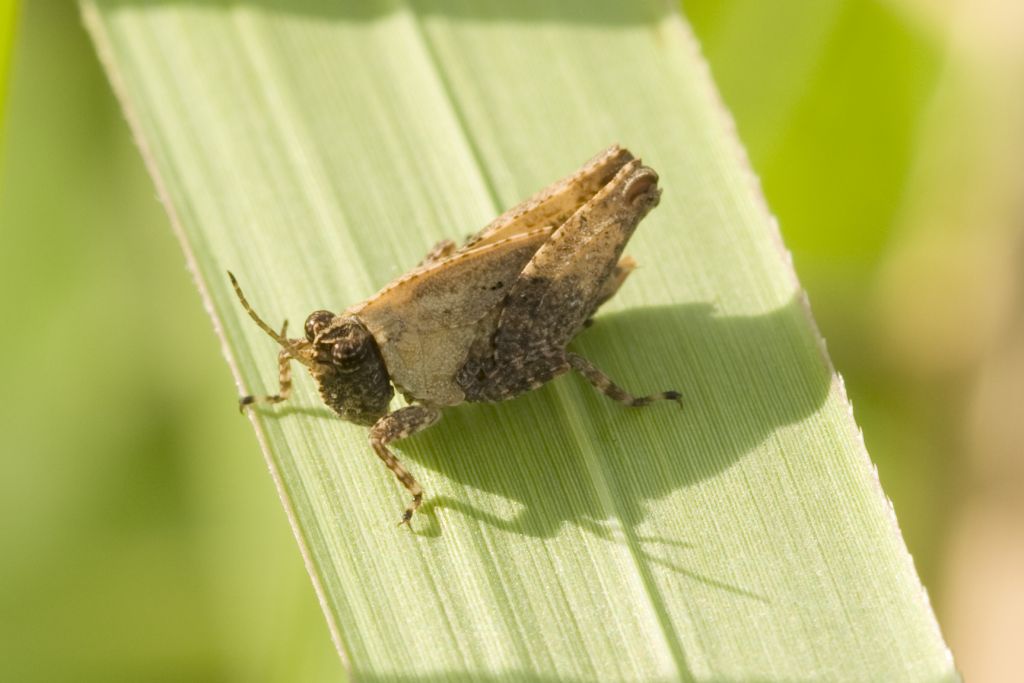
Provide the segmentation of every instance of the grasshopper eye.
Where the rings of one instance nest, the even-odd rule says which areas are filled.
[[[305,324],[305,333],[308,341],[313,342],[317,334],[328,326],[334,317],[334,314],[325,310],[320,310],[314,312],[307,317]]]
[[[345,372],[351,372],[361,368],[369,347],[365,339],[359,338],[347,338],[336,343],[332,348],[332,355],[336,363],[336,367]]]

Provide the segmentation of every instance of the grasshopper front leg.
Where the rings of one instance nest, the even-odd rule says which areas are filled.
[[[285,401],[290,397],[292,382],[290,362],[292,357],[287,350],[281,349],[278,354],[279,374],[279,389],[277,394],[260,396],[248,395],[239,399],[239,411],[243,412],[245,407],[258,403],[277,403]],[[285,320],[279,333],[281,337],[285,337],[289,321]]]
[[[423,492],[419,484],[386,445],[390,443],[405,438],[434,424],[441,418],[441,412],[438,408],[427,405],[411,405],[400,409],[381,418],[371,427],[369,436],[370,444],[378,456],[412,495],[412,501],[405,510],[399,525],[409,524],[413,514],[422,502]]]

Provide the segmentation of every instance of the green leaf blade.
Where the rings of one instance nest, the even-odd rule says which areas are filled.
[[[2,149],[3,137],[5,133],[4,117],[10,67],[10,62],[14,43],[18,10],[18,3],[14,0],[0,0],[0,149]]]
[[[946,680],[956,677],[949,657],[772,222],[684,23],[655,4],[587,4],[587,14],[531,2],[491,13],[474,3],[367,3],[358,10],[318,3],[156,4],[96,1],[85,4],[87,19],[148,155],[245,391],[273,391],[277,377],[272,343],[244,316],[222,273],[235,271],[253,304],[272,324],[287,316],[296,325],[316,308],[344,309],[417,262],[435,241],[474,232],[498,211],[566,173],[610,142],[623,142],[661,173],[663,204],[642,224],[628,250],[642,265],[574,347],[637,393],[679,387],[687,403],[624,411],[570,377],[509,403],[448,409],[441,424],[397,448],[428,493],[428,510],[415,520],[416,534],[392,527],[407,497],[368,449],[364,430],[329,417],[307,378],[298,379],[292,408],[255,411],[254,421],[340,649],[357,678],[372,680]]]

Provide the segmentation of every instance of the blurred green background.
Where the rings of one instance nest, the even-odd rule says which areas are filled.
[[[250,427],[235,411],[235,388],[174,238],[72,3],[38,1],[19,7],[0,140],[0,304],[9,331],[0,344],[3,475],[0,489],[0,679],[12,681],[252,681],[339,680],[343,675]],[[1024,275],[1024,7],[1017,0],[835,0],[803,1],[695,0],[684,4],[784,235],[837,368],[844,375],[859,424],[960,668],[971,681],[1015,680],[1024,663],[1017,641],[1024,623]]]

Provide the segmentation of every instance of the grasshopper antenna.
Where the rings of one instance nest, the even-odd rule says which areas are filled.
[[[241,304],[250,317],[257,325],[290,353],[292,352],[293,346],[284,336],[287,325],[287,320],[279,334],[257,315],[249,303],[242,291],[235,276],[229,271],[227,271],[234,290]]]

